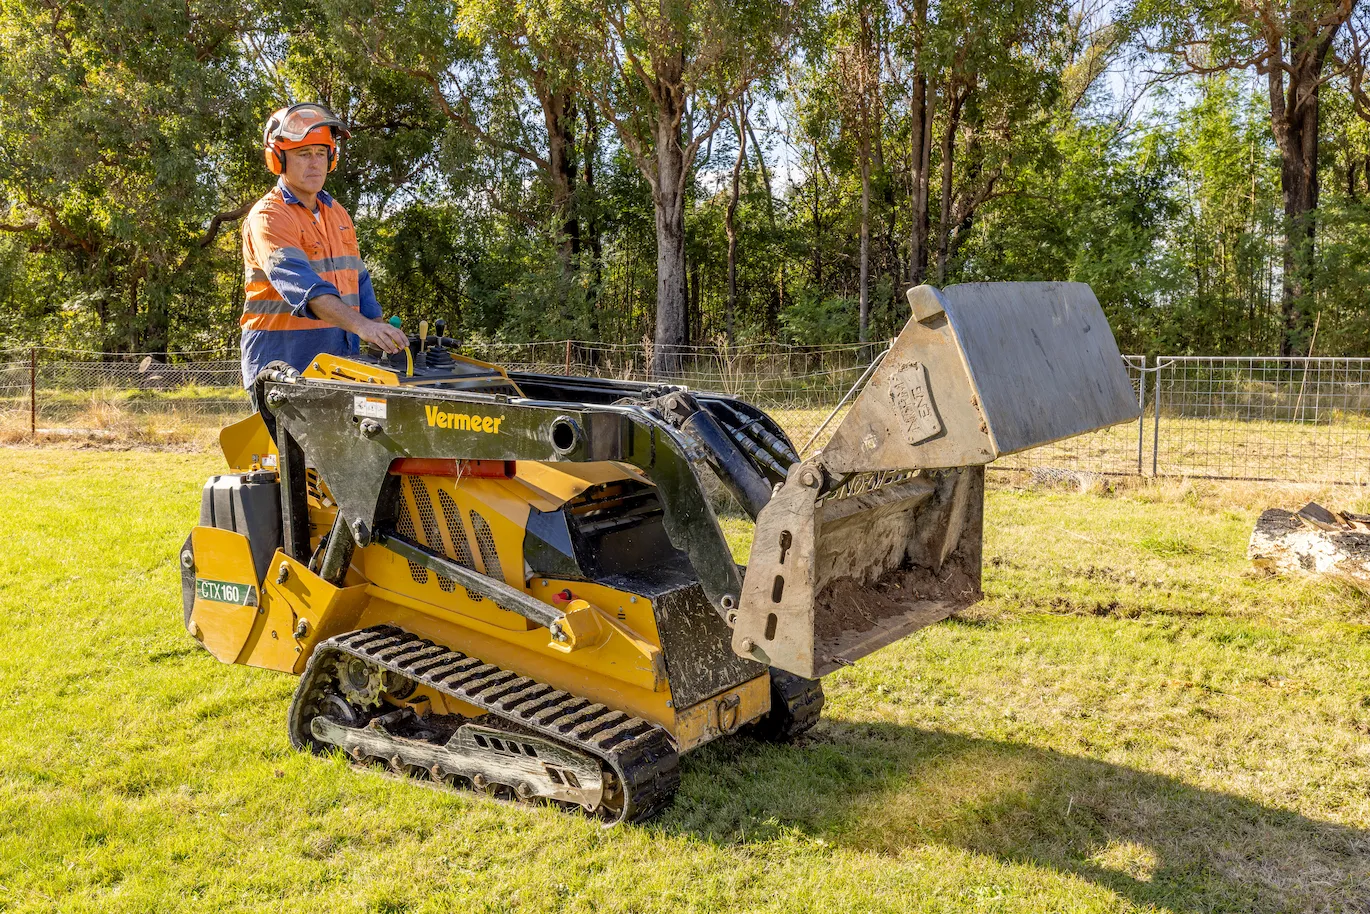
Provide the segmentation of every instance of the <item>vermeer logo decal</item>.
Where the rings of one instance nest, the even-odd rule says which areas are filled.
[[[425,405],[425,412],[428,425],[432,427],[493,434],[497,434],[504,417],[493,417],[443,411],[439,407]]]

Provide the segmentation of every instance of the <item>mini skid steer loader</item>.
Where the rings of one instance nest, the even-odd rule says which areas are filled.
[[[984,465],[1002,455],[1136,417],[1136,404],[1111,332],[1087,285],[1011,283],[911,289],[912,318],[877,366],[826,446],[805,460],[770,416],[738,399],[669,385],[512,372],[458,355],[441,322],[396,356],[318,357],[303,373],[277,364],[256,379],[260,412],[220,433],[229,471],[205,484],[199,520],[182,549],[184,620],[190,634],[219,659],[299,675],[287,725],[292,744],[496,797],[579,808],[607,823],[644,820],[669,804],[677,787],[679,754],[736,731],[782,741],[814,725],[824,701],[818,678],[979,599]],[[756,524],[749,566],[736,565],[706,492],[706,474],[718,479]]]

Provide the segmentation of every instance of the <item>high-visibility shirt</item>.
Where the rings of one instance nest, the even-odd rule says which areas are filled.
[[[242,225],[246,297],[240,321],[243,381],[250,388],[260,370],[272,361],[282,360],[302,371],[320,353],[346,354],[358,352],[358,337],[315,317],[308,301],[326,294],[336,295],[367,318],[377,319],[382,315],[369,275],[361,259],[352,220],[342,205],[321,190],[317,196],[318,212],[311,212],[288,188],[283,179],[253,206]]]

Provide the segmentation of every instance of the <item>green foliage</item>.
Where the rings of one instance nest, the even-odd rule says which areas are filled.
[[[244,81],[235,39],[248,9],[232,3],[72,3],[57,7],[25,0],[0,7],[0,219],[23,227],[30,251],[40,258],[42,278],[26,310],[42,328],[63,324],[82,335],[68,341],[106,348],[165,348],[172,333],[224,320],[224,310],[199,299],[199,293],[233,262],[217,246],[201,247],[209,215],[231,207],[250,173],[244,167],[254,126],[251,101],[260,97],[258,88]],[[99,318],[94,324],[81,318],[55,320],[61,312],[92,312]]]
[[[578,337],[636,343],[656,330],[659,217],[654,204],[662,112],[678,104],[683,174],[686,330],[691,342],[713,341],[729,330],[725,216],[738,141],[726,100],[748,83],[752,130],[740,182],[735,339],[825,342],[851,339],[861,297],[861,224],[867,227],[871,340],[891,337],[908,317],[902,294],[914,274],[933,282],[1028,279],[1088,281],[1102,302],[1123,348],[1140,352],[1271,353],[1284,339],[1281,291],[1284,232],[1279,165],[1265,87],[1235,74],[1176,79],[1121,118],[1115,78],[1100,78],[1139,33],[1164,46],[1202,37],[1210,54],[1244,55],[1256,40],[1233,8],[1145,0],[1099,22],[1058,0],[958,0],[941,4],[684,2],[645,7],[598,0],[449,0],[198,4],[10,1],[0,6],[0,344],[40,343],[122,351],[232,350],[242,298],[237,213],[271,186],[259,152],[260,122],[279,104],[316,98],[338,109],[355,131],[328,186],[352,212],[384,308],[409,322],[445,316],[456,334],[503,339]],[[1370,130],[1340,76],[1322,86],[1321,204],[1299,347],[1346,354],[1370,352],[1370,321],[1362,293],[1370,274]],[[931,106],[926,225],[915,224],[914,88],[923,79]],[[863,164],[870,196],[862,211]]]
[[[856,341],[858,333],[856,303],[852,298],[824,294],[823,290],[807,285],[799,291],[792,304],[780,314],[780,323],[788,338],[795,343],[811,345]]]

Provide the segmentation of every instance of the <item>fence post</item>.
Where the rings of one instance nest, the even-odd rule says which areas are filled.
[[[570,375],[571,359],[571,340],[567,339],[565,342],[565,368],[564,373],[569,376]]]
[[[36,439],[36,390],[37,368],[37,347],[31,347],[30,354],[30,417],[31,437]]]
[[[1146,368],[1147,358],[1144,354],[1141,358],[1140,372],[1138,386],[1138,408],[1139,406],[1137,456],[1138,476],[1144,476],[1144,421],[1146,378]]]
[[[1154,420],[1153,426],[1152,478],[1156,477],[1158,473],[1159,434],[1160,412],[1160,399],[1162,359],[1158,356],[1156,363],[1155,387],[1153,397]]]

